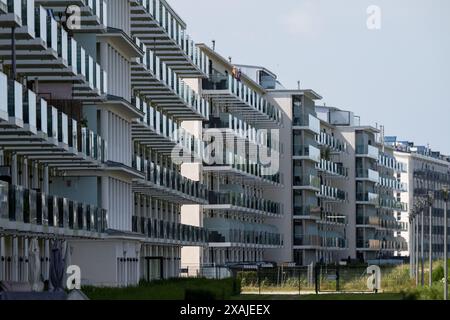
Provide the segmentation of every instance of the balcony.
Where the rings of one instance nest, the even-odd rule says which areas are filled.
[[[348,168],[344,168],[342,163],[334,163],[334,162],[323,159],[321,159],[319,163],[316,165],[316,169],[326,174],[331,177],[336,177],[347,178],[348,176]]]
[[[186,246],[206,246],[208,239],[208,233],[206,229],[194,226],[181,224],[180,223],[158,220],[144,217],[132,216],[132,231],[146,236],[146,242],[152,243],[177,245]]]
[[[197,48],[186,32],[184,23],[173,11],[165,1],[159,0],[130,0],[131,22],[131,31],[133,35],[138,38],[147,46],[152,48],[157,56],[158,56],[179,75],[183,77],[201,77],[206,75],[208,69],[206,56],[201,50]]]
[[[273,217],[281,217],[283,213],[282,206],[280,203],[240,193],[231,192],[223,193],[210,191],[209,194],[209,204],[202,207],[208,210],[232,212],[237,212],[245,214],[252,214]]]
[[[368,192],[366,193],[357,193],[356,200],[357,204],[363,204],[377,206],[378,208],[380,199],[378,194]]]
[[[136,39],[136,43],[144,52],[144,56],[135,60],[132,65],[131,80],[133,90],[143,97],[154,103],[163,110],[167,114],[175,118],[182,120],[207,120],[209,116],[209,103],[193,90],[165,63],[161,61],[160,57],[156,55],[154,51],[148,49],[140,40]]]
[[[134,97],[133,102],[137,109],[143,112],[144,117],[134,121],[132,125],[132,134],[133,140],[138,141],[141,145],[156,149],[162,154],[171,156],[174,151],[178,151],[177,155],[191,159],[191,156],[200,161],[202,160],[205,147],[205,143],[199,139],[190,134],[185,130],[175,121],[168,116],[158,111],[150,104],[138,97]]]
[[[293,125],[293,129],[307,130],[314,134],[320,135],[320,120],[315,117],[312,115],[307,115],[309,116],[304,118],[300,117],[294,117],[292,125]]]
[[[263,224],[248,223],[235,220],[219,218],[205,218],[204,224],[209,233],[209,247],[236,247],[259,248],[280,248],[283,244],[282,236],[274,226]]]
[[[249,159],[230,152],[223,152],[223,159],[215,159],[219,161],[211,165],[207,160],[204,164],[203,172],[213,172],[218,175],[230,178],[236,178],[245,183],[255,185],[253,184],[264,186],[278,186],[281,182],[279,172],[274,173],[275,170],[270,167],[266,168],[266,167]]]
[[[32,190],[19,186],[9,185],[0,180],[0,208],[2,208],[0,218],[2,227],[7,230],[9,229],[30,232],[82,237],[99,237],[107,230],[107,215],[105,210],[94,206],[85,204],[62,197],[44,194],[38,190]]]
[[[321,190],[317,194],[323,201],[328,202],[343,202],[347,201],[348,197],[346,192],[330,186],[321,185]]]
[[[321,237],[318,235],[294,235],[294,249],[317,249],[321,247],[322,241]]]
[[[390,237],[389,241],[386,239],[381,240],[377,239],[357,239],[357,250],[360,251],[408,251],[408,246],[405,240],[399,237]]]
[[[315,220],[320,219],[321,215],[321,208],[318,206],[304,206],[300,203],[294,202],[294,214],[293,212],[294,219],[301,219],[306,218]]]
[[[139,172],[143,173],[146,179],[133,179],[133,192],[135,192],[165,200],[180,204],[207,204],[207,192],[205,186],[199,182],[190,180],[177,172],[161,166],[135,155],[133,157],[133,168]]]
[[[319,192],[321,188],[320,182],[320,178],[316,176],[311,175],[307,176],[299,175],[294,175],[294,177],[293,186],[294,190],[310,190],[315,192]]]
[[[276,151],[280,151],[278,137],[274,135],[268,130],[262,130],[255,127],[239,118],[227,113],[221,113],[219,117],[211,117],[208,124],[208,129],[217,129],[222,133],[227,141],[245,142],[248,143],[250,150],[257,152],[258,148],[266,151],[269,149]],[[217,136],[217,131],[215,130],[211,130],[211,136]],[[205,139],[209,138],[208,130],[204,132]]]
[[[376,171],[371,169],[367,169],[357,168],[356,173],[356,179],[359,180],[364,180],[379,184],[380,178],[379,172]]]
[[[406,212],[408,211],[408,206],[407,204],[396,200],[392,198],[390,199],[384,198],[380,198],[380,207],[384,209],[393,210],[397,211]]]
[[[293,158],[297,160],[310,160],[315,162],[320,163],[321,159],[321,153],[319,149],[314,146],[310,145],[308,146],[298,145],[294,145],[293,148]]]
[[[29,11],[24,11],[23,23],[28,24],[19,29],[16,38],[16,56],[17,74],[39,79],[40,83],[64,83],[73,84],[73,98],[88,101],[103,101],[107,92],[107,74],[75,39],[71,38],[68,34],[46,10],[41,6],[34,8],[34,2],[27,2]],[[6,65],[11,65],[11,49],[10,30],[2,28],[0,32],[0,57]]]
[[[347,152],[347,144],[336,138],[335,137],[324,132],[320,132],[320,133],[317,137],[317,141],[320,146],[325,146],[329,148],[332,154],[333,153],[338,153]]]
[[[0,0],[0,26],[9,27],[20,27],[22,24],[22,0]]]
[[[407,168],[406,169],[407,165],[403,163],[397,161],[394,157],[383,154],[380,153],[378,161],[379,165],[389,169],[394,170],[395,173],[405,173]]]
[[[408,188],[406,183],[403,183],[395,179],[380,177],[379,182],[380,187],[388,189],[392,189],[393,191],[400,192],[407,192]]]
[[[1,99],[0,118],[0,127],[2,131],[0,138],[0,146],[6,150],[12,150],[18,154],[26,155],[29,159],[33,159],[46,163],[50,166],[67,169],[85,167],[97,167],[106,161],[106,155],[107,143],[98,135],[89,129],[81,127],[79,123],[54,107],[47,104],[46,100],[36,97],[35,93],[25,88],[20,84],[7,78],[4,74],[0,72],[0,95]]]
[[[263,96],[247,86],[242,82],[230,75],[213,74],[215,75],[210,75],[208,79],[203,79],[202,88],[203,95],[211,100],[215,104],[227,107],[228,111],[237,115],[242,118],[246,122],[265,126],[270,128],[277,127],[281,120],[281,111],[276,107],[267,101]]]
[[[378,148],[371,145],[358,145],[356,148],[356,156],[361,157],[365,157],[373,159],[378,161],[379,157],[379,150]]]
[[[72,5],[78,6],[80,8],[81,18],[81,24],[80,29],[72,29],[76,32],[87,32],[91,33],[96,32],[101,32],[105,30],[107,26],[107,0],[35,0],[35,5],[41,5],[46,8],[52,10],[56,16],[62,13],[62,18],[61,22],[66,23],[66,12],[68,7]]]

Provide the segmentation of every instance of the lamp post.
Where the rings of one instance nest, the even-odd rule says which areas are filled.
[[[425,208],[426,207],[422,206],[421,211],[421,254],[421,285],[423,288],[425,284],[424,273],[424,230],[424,214]]]
[[[448,233],[448,215],[447,208],[449,196],[449,190],[448,186],[445,186],[443,191],[444,199],[444,300],[448,300]]]
[[[432,278],[433,266],[432,245],[432,210],[434,199],[434,192],[430,191],[429,191],[428,195],[429,215],[429,285],[431,288],[433,282]]]

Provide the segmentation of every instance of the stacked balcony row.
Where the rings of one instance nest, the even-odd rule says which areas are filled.
[[[214,209],[214,205],[227,205],[244,208],[252,210],[261,212],[262,214],[274,216],[281,216],[283,213],[282,206],[280,203],[248,195],[242,193],[230,192],[225,193],[223,192],[217,192],[209,191],[209,204],[208,208]]]
[[[173,12],[173,11],[164,0],[131,0],[131,30],[134,36],[140,39],[148,46],[152,45],[160,56],[168,55],[164,59],[173,66],[177,72],[186,76],[201,76],[206,74],[208,69],[208,61],[204,53],[196,47],[194,42],[186,32],[184,24]]]
[[[316,166],[317,170],[321,171],[333,176],[346,177],[348,177],[348,168],[345,168],[342,163],[336,163],[328,160],[322,159],[321,159],[319,163]]]
[[[334,187],[323,185],[321,185],[320,192],[318,192],[318,196],[324,199],[324,200],[337,201],[342,202],[347,201],[348,197],[348,195],[346,192]]]
[[[325,132],[320,132],[320,133],[317,137],[317,141],[319,145],[326,146],[333,152],[347,152],[347,144],[344,142]]]
[[[200,182],[191,180],[183,176],[179,172],[167,168],[157,164],[155,164],[147,159],[137,155],[133,155],[132,162],[133,168],[142,173],[145,177],[143,181],[136,181],[136,186],[135,191],[143,192],[145,194],[152,191],[149,187],[160,187],[166,190],[168,190],[175,195],[178,193],[190,198],[192,198],[199,202],[206,202],[207,198],[207,194],[206,187]]]
[[[343,249],[347,248],[347,243],[344,237],[338,235],[334,236],[330,235],[325,236],[317,235],[294,235],[294,247],[305,247],[326,248],[330,248]]]
[[[26,146],[35,151],[51,157],[52,150],[71,155],[70,162],[99,162],[106,162],[107,143],[97,134],[85,127],[81,127],[79,123],[54,107],[47,104],[46,100],[37,97],[33,91],[27,89],[18,82],[7,78],[6,74],[0,73],[0,127],[4,128],[0,141],[0,145],[11,148],[21,145],[21,141]]]
[[[62,14],[62,22],[67,23],[70,28],[70,21],[67,20],[66,13],[70,13],[74,10],[70,6],[76,6],[79,8],[81,16],[81,25],[74,28],[74,31],[83,32],[88,32],[103,31],[107,26],[108,18],[107,11],[108,9],[106,0],[34,0],[36,4],[41,5],[51,10],[56,14]]]
[[[396,240],[394,239],[390,240],[370,239],[366,240],[362,239],[357,239],[357,249],[360,250],[374,250],[381,251],[379,250],[396,251],[407,251],[408,249],[408,244],[403,240]]]
[[[211,165],[210,163],[209,155],[205,156],[206,163],[204,169],[205,172],[212,171],[216,171],[224,167],[227,169],[232,169],[238,171],[243,176],[250,176],[249,178],[254,180],[258,180],[262,182],[267,182],[270,184],[277,184],[281,183],[280,174],[275,172],[271,167],[267,168],[263,165],[253,160],[248,157],[241,156],[232,152],[223,152],[222,159],[220,159]],[[276,165],[275,163],[271,163],[272,165]]]
[[[240,115],[243,120],[250,121],[260,124],[273,125],[281,124],[282,118],[281,111],[261,95],[231,75],[214,74],[203,80],[202,86],[204,95],[210,97],[215,104],[222,105],[226,105],[230,112],[235,112]]]
[[[193,119],[207,120],[209,115],[209,106],[208,102],[186,84],[173,69],[166,64],[154,51],[147,48],[148,47],[137,38],[135,43],[141,48],[144,53],[143,58],[137,58],[132,67],[132,88],[142,96],[147,98],[166,111],[176,117],[186,120]]]
[[[241,245],[279,247],[283,245],[282,235],[278,233],[275,227],[267,225],[247,223],[238,221],[219,218],[206,218],[204,222],[205,226],[209,231],[209,240],[210,246],[220,245],[220,243],[228,243]]]
[[[228,130],[227,133],[230,132],[238,139],[242,139],[247,141],[257,146],[265,148],[269,148],[273,150],[279,151],[279,144],[278,137],[272,137],[271,131],[258,129],[253,126],[245,121],[231,114],[221,113],[219,117],[212,117],[209,122],[209,129],[223,129]]]
[[[378,161],[379,165],[383,166],[386,168],[394,170],[397,173],[402,173],[406,172],[406,164],[399,162],[394,158],[390,156],[380,153]]]
[[[107,215],[106,210],[58,196],[48,195],[37,190],[32,190],[19,186],[10,185],[0,181],[0,218],[13,222],[18,222],[36,226],[51,227],[63,229],[68,229],[72,231],[78,231],[80,236],[83,231],[94,233],[104,233],[107,229]]]
[[[179,243],[180,241],[184,246],[193,245],[205,245],[208,238],[207,230],[203,228],[171,222],[142,217],[132,216],[132,231],[138,233],[142,234],[149,238],[163,241],[168,240]]]
[[[26,10],[24,7],[16,33],[16,62],[18,74],[25,74],[30,77],[37,77],[40,82],[63,82],[74,83],[74,98],[89,100],[101,99],[107,92],[107,74],[96,61],[74,38],[70,37],[66,31],[44,7],[40,6],[34,9],[34,1],[28,1]],[[12,64],[11,57],[11,41],[6,39],[10,37],[11,30],[7,27],[0,30],[2,35],[0,55],[6,64]],[[7,15],[0,15],[0,26],[4,27],[8,24],[4,20]]]
[[[202,140],[198,139],[184,129],[175,121],[172,118],[157,110],[149,103],[138,96],[133,98],[133,104],[144,114],[143,118],[137,120],[133,125],[133,138],[142,144],[151,147],[155,147],[159,151],[171,154],[175,147],[179,147],[188,154],[201,159],[205,148],[205,144]]]

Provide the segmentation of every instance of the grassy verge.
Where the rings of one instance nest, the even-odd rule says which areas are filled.
[[[234,300],[326,300],[367,300],[405,300],[405,295],[398,293],[382,293],[378,294],[331,294],[309,295],[249,295],[240,295],[231,298]]]
[[[219,280],[197,279],[176,279],[172,280],[158,281],[148,283],[143,283],[136,287],[116,288],[82,287],[82,291],[92,300],[175,300],[194,299],[217,300],[226,300],[240,293],[240,289],[232,279]]]

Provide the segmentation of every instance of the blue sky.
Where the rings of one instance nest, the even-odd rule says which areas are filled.
[[[363,123],[372,125],[376,123],[385,125],[387,135],[396,135],[403,140],[411,140],[419,144],[429,144],[434,149],[450,154],[450,1],[446,0],[210,0],[167,0],[188,24],[188,32],[196,42],[203,42],[210,45],[212,39],[216,40],[216,50],[226,57],[231,56],[234,63],[262,65],[275,72],[286,87],[297,88],[297,81],[301,81],[301,87],[314,89],[324,97],[323,101],[328,105],[351,110],[361,117]],[[381,10],[381,30],[371,30],[367,28],[367,8],[371,5],[377,5]]]

